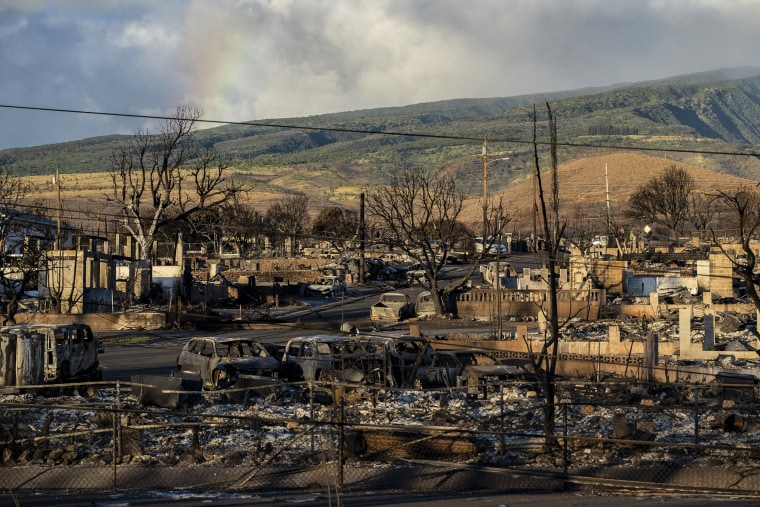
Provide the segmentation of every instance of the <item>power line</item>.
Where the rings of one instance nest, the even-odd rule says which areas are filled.
[[[409,137],[482,142],[482,135],[478,137],[410,132],[333,127],[324,127],[293,124],[252,121],[239,122],[233,121],[213,120],[198,118],[191,121],[202,123],[224,125],[255,126],[269,128],[277,128],[299,130],[320,131],[404,137]],[[760,152],[750,151],[699,150],[693,149],[663,148],[640,146],[564,142],[556,141],[555,146],[579,148],[590,148],[614,150],[682,153],[713,155],[739,156],[760,158]],[[0,108],[62,113],[159,120],[190,120],[173,116],[147,115],[128,113],[121,113],[32,106],[0,104]],[[511,138],[498,138],[489,136],[489,142],[523,144],[552,145],[551,141],[530,140]]]

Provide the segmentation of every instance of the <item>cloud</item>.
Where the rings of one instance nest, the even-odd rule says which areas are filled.
[[[748,0],[730,2],[703,0],[481,0],[472,3],[455,0],[191,0],[82,1],[0,0],[0,100],[2,104],[143,114],[170,114],[180,102],[204,109],[206,119],[233,121],[290,117],[456,98],[506,96],[646,80],[735,66],[758,65],[757,49],[760,37],[754,21],[760,18],[760,3]],[[123,132],[153,125],[146,121],[0,109],[0,148],[41,144]]]

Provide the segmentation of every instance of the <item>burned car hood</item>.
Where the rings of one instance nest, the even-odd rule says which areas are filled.
[[[273,357],[239,357],[235,358],[231,357],[225,357],[219,361],[219,364],[230,366],[241,372],[261,370],[279,370],[280,366],[280,361]]]

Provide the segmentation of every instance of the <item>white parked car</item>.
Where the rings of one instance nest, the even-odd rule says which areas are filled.
[[[496,239],[492,239],[486,253],[489,255],[496,256],[498,253],[500,256],[504,256],[507,254],[508,250],[505,244],[499,243]],[[484,241],[482,237],[473,238],[476,253],[481,253],[484,249]]]
[[[315,295],[335,297],[336,296],[341,296],[347,289],[347,285],[343,278],[336,276],[329,276],[325,275],[320,277],[312,283],[307,286],[306,291],[306,296]]]

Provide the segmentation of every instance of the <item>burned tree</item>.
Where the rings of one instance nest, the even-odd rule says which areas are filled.
[[[192,215],[201,211],[219,207],[239,192],[240,188],[226,178],[226,167],[212,147],[203,147],[195,142],[196,125],[201,116],[201,112],[188,106],[178,106],[175,115],[162,126],[157,134],[139,130],[130,140],[129,144],[113,155],[111,172],[112,192],[105,197],[109,203],[118,207],[123,217],[123,227],[138,244],[140,260],[148,260],[158,231],[175,222],[186,220]]]
[[[3,325],[14,324],[19,301],[23,294],[37,279],[39,268],[47,248],[51,247],[55,234],[55,223],[38,216],[23,213],[18,210],[20,203],[32,190],[31,185],[22,179],[13,175],[6,167],[0,165],[0,238],[2,266],[0,268],[0,313]]]
[[[676,239],[689,217],[689,199],[695,188],[695,182],[693,178],[685,169],[672,165],[640,186],[628,200],[629,208],[627,215],[632,218],[646,222],[650,222],[664,226],[670,231],[671,239]]]
[[[235,247],[239,253],[241,258],[246,258],[250,257],[261,242],[263,234],[263,216],[256,210],[244,204],[237,199],[224,204],[220,209],[221,221],[221,227],[224,234],[224,241]]]
[[[543,391],[544,403],[544,432],[548,444],[553,443],[555,415],[555,385],[560,333],[558,309],[558,280],[555,274],[558,256],[566,225],[560,222],[559,203],[559,191],[557,153],[556,122],[549,104],[546,103],[550,135],[551,184],[548,198],[545,193],[539,165],[536,119],[534,110],[533,152],[534,174],[537,183],[538,201],[544,237],[546,238],[546,249],[549,278],[548,283],[549,308],[547,317],[548,331],[539,354],[531,354],[532,366]]]
[[[416,261],[425,274],[423,284],[431,291],[436,314],[442,316],[445,312],[438,284],[438,279],[451,246],[460,239],[457,235],[460,230],[457,220],[462,210],[464,197],[453,178],[424,169],[417,170],[408,169],[390,176],[389,184],[367,190],[367,213],[385,231],[384,237],[393,247],[399,249]]]
[[[359,215],[356,211],[346,209],[339,207],[329,207],[320,211],[312,224],[312,234],[318,239],[329,242],[337,251],[342,253],[346,251],[346,245],[350,240],[355,239],[358,235],[360,222]]]
[[[306,232],[309,221],[308,215],[309,205],[309,197],[302,193],[284,196],[272,205],[265,214],[264,221],[267,232],[274,244],[279,244],[284,253],[285,250],[285,239],[290,240],[289,254],[294,255],[297,249],[298,239]]]
[[[755,272],[758,267],[758,258],[751,245],[760,235],[760,193],[756,186],[743,185],[731,192],[719,191],[715,194],[713,201],[725,215],[724,233],[729,232],[736,236],[744,256],[740,262],[733,252],[729,252],[722,246],[723,242],[718,240],[718,233],[711,227],[710,229],[713,241],[733,264],[733,268],[738,277],[745,282],[747,293],[756,308],[760,311],[760,293],[758,293],[758,284],[760,284],[760,274]]]
[[[689,203],[688,220],[694,227],[697,233],[702,237],[709,231],[716,213],[715,205],[709,197],[700,192],[693,192],[689,198]]]

